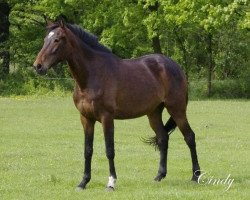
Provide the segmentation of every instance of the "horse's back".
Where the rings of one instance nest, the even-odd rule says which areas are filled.
[[[172,59],[161,54],[152,54],[144,56],[138,58],[127,60],[124,61],[130,66],[129,72],[132,73],[140,74],[140,76],[144,76],[145,75],[145,71],[149,74],[148,81],[155,81],[159,83],[164,86],[166,91],[167,90],[171,88],[170,87],[175,89],[177,90],[181,88],[186,86],[186,77],[180,66],[174,61]]]
[[[116,94],[116,112],[118,118],[131,118],[125,114],[130,113],[132,118],[138,116],[144,115],[152,111],[160,104],[165,102],[167,97],[169,99],[169,94],[173,92],[173,88],[180,89],[183,81],[184,77],[183,73],[180,68],[175,62],[168,58],[160,54],[154,54],[132,59],[128,59],[122,60],[119,64],[119,73],[117,81]]]

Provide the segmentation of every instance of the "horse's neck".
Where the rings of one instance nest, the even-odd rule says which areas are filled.
[[[103,59],[100,55],[85,44],[82,44],[76,41],[76,42],[73,49],[71,54],[67,60],[70,70],[77,84],[81,90],[88,89],[87,87],[89,87],[91,82],[94,82],[98,81],[98,75],[100,75],[100,65],[96,64],[96,60],[97,60],[101,63],[100,61]],[[101,69],[104,70],[106,69]]]

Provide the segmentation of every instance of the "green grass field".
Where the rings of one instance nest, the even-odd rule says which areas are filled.
[[[191,182],[191,161],[188,149],[178,129],[170,136],[168,163],[168,176],[161,182],[156,184],[153,180],[158,168],[159,152],[141,142],[142,137],[153,136],[146,117],[132,120],[116,121],[115,125],[116,165],[118,177],[116,191],[111,193],[104,190],[108,180],[108,164],[105,154],[104,141],[100,124],[96,123],[92,172],[92,179],[85,191],[76,192],[75,187],[81,180],[83,168],[83,133],[78,112],[75,108],[71,97],[41,97],[37,98],[25,97],[18,97],[14,98],[0,98],[0,200],[19,199],[38,199],[45,200],[52,199],[59,200],[66,199],[125,199],[203,199],[250,199],[250,101],[190,101],[188,109],[189,121],[196,134],[197,149],[201,167],[207,173],[205,178],[224,179],[229,175],[234,180],[229,190],[225,191],[228,186],[221,184],[196,184]],[[169,117],[165,114],[165,120]]]

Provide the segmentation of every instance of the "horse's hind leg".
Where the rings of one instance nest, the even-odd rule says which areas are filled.
[[[192,165],[193,174],[192,179],[194,181],[198,181],[198,178],[200,174],[200,167],[198,161],[196,148],[195,135],[193,131],[190,126],[186,116],[186,104],[180,104],[176,105],[175,103],[175,106],[166,105],[166,107],[176,123],[184,137],[184,139],[189,148],[191,153]]]
[[[162,113],[163,107],[161,104],[156,110],[148,115],[148,117],[150,124],[151,128],[153,129],[156,134],[156,139],[155,143],[156,143],[160,151],[160,160],[158,173],[156,177],[155,176],[155,181],[161,181],[161,179],[165,178],[167,171],[167,158],[168,144],[169,136],[164,127],[162,120]]]

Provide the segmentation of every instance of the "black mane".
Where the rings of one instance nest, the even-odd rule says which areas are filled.
[[[103,45],[99,43],[98,38],[94,35],[84,30],[79,26],[75,24],[66,24],[66,27],[73,33],[81,40],[89,46],[95,50],[108,53],[112,53],[112,51]],[[59,24],[56,23],[49,27],[48,26],[49,31],[50,31],[54,29],[59,27]]]

